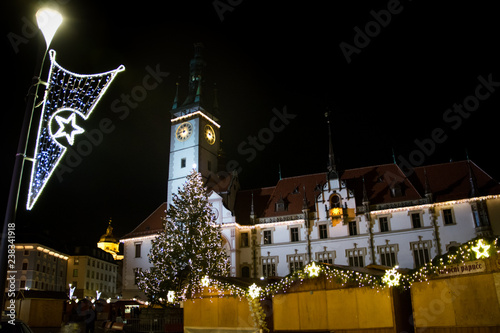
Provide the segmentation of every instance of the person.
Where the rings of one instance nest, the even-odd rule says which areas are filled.
[[[77,310],[78,315],[83,319],[85,326],[85,333],[94,333],[95,327],[96,316],[96,312],[92,304],[89,300],[85,299],[79,303]]]

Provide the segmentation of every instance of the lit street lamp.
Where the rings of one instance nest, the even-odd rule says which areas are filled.
[[[62,15],[53,9],[43,8],[36,13],[36,20],[39,28],[42,32],[45,39],[46,48],[42,52],[40,51],[34,74],[33,83],[35,90],[27,102],[16,155],[4,222],[2,232],[0,251],[0,304],[3,310],[4,306],[5,288],[5,284],[8,270],[12,271],[16,268],[7,265],[8,259],[9,249],[14,249],[15,236],[7,238],[9,230],[12,236],[16,234],[15,225],[19,192],[26,153],[29,133],[31,126],[33,113],[45,57],[53,37],[62,22]]]

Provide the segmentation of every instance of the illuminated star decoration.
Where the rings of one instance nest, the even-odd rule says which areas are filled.
[[[60,116],[56,115],[55,119],[59,125],[59,127],[58,131],[54,134],[53,135],[54,138],[65,137],[70,145],[73,145],[74,141],[74,136],[78,134],[84,133],[84,129],[76,125],[75,113],[72,113],[68,118],[64,118]],[[69,134],[66,130],[66,125],[68,124],[71,123],[72,130],[71,130]]]
[[[307,266],[306,271],[308,272],[308,276],[311,278],[314,277],[318,277],[321,267],[316,265],[316,263],[314,262]]]
[[[208,276],[207,275],[205,276],[201,279],[201,285],[204,287],[208,287],[210,283],[210,280]]]
[[[395,266],[395,267],[391,269],[386,271],[385,275],[382,277],[382,281],[389,287],[398,286],[400,281],[401,275],[397,270],[398,266]]]
[[[261,288],[259,287],[254,283],[249,287],[248,294],[250,297],[250,298],[254,299],[260,296]]]
[[[168,290],[167,297],[167,302],[172,303],[176,302],[175,301],[175,292],[171,290],[169,292]]]
[[[51,176],[67,151],[67,147],[57,140],[62,137],[66,138],[69,145],[73,145],[75,135],[83,133],[83,129],[75,124],[75,112],[86,121],[95,107],[117,74],[125,69],[123,65],[111,71],[98,74],[83,75],[70,72],[59,65],[55,60],[56,53],[53,49],[49,51],[51,63],[47,81],[47,86],[42,103],[43,107],[41,112],[30,180],[27,204],[27,209],[31,210]],[[51,125],[54,120],[60,128],[52,134]],[[62,112],[72,114],[63,116]],[[71,123],[72,129],[69,128]]]
[[[483,243],[483,241],[481,238],[479,241],[478,239],[477,245],[472,247],[472,250],[476,253],[476,257],[477,259],[484,258],[488,258],[489,256],[488,249],[489,251],[490,245]]]

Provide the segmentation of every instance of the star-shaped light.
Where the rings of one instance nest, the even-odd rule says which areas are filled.
[[[307,266],[306,271],[308,272],[308,276],[311,278],[314,277],[318,277],[321,267],[316,265],[316,263],[314,262]]]
[[[167,302],[172,303],[174,303],[175,299],[175,292],[171,290],[169,292],[168,290],[167,297]]]
[[[208,287],[210,283],[210,279],[209,279],[208,275],[205,275],[201,280],[201,285],[204,287]]]
[[[477,259],[484,258],[488,258],[489,256],[488,249],[489,251],[490,245],[483,243],[483,241],[481,238],[479,241],[478,239],[477,245],[472,247],[472,250],[476,253],[476,257]]]
[[[73,146],[74,140],[74,136],[78,134],[84,133],[84,129],[77,125],[76,122],[75,113],[71,113],[71,114],[68,118],[64,118],[61,116],[55,115],[55,119],[59,125],[59,129],[57,131],[52,137],[57,138],[65,136],[69,144]],[[66,125],[71,123],[72,129],[69,134],[66,130]]]
[[[383,276],[382,280],[386,285],[390,287],[394,286],[398,286],[400,281],[401,275],[397,270],[398,266],[395,266],[395,267],[391,269],[386,271],[385,275]]]
[[[261,288],[259,287],[254,283],[249,287],[248,294],[252,299],[258,298],[260,294]]]

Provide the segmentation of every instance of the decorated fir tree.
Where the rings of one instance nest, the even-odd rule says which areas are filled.
[[[163,223],[164,229],[152,243],[152,248],[148,255],[152,268],[147,271],[139,271],[138,286],[153,304],[177,303],[178,297],[182,297],[193,290],[204,276],[229,276],[229,262],[223,246],[220,228],[215,222],[215,217],[205,189],[203,185],[201,174],[194,170],[188,176],[183,188],[172,198],[172,202],[168,209]]]

